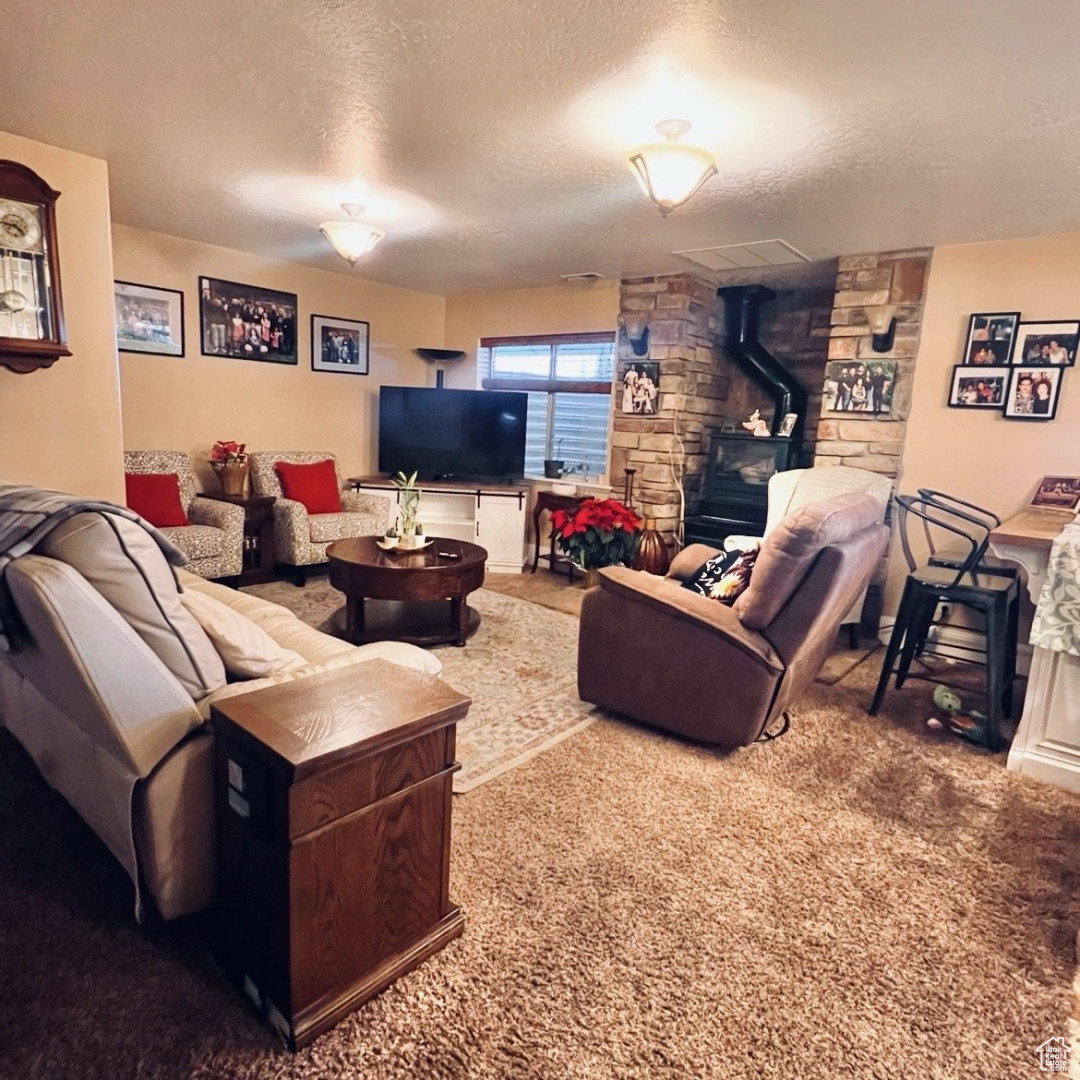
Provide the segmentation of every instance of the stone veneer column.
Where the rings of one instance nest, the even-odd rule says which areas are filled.
[[[845,465],[863,468],[899,479],[908,414],[910,410],[912,377],[918,348],[931,248],[896,252],[842,256],[839,261],[828,351],[828,361],[853,361],[867,363],[884,360],[896,361],[896,376],[889,414],[822,412],[817,431],[814,466]],[[897,321],[893,348],[884,354],[873,351],[869,317],[888,308],[894,309]]]
[[[633,500],[640,513],[657,519],[657,527],[669,540],[681,526],[679,491],[671,466],[672,454],[678,455],[680,439],[685,457],[684,489],[688,506],[695,502],[708,452],[708,429],[714,425],[728,394],[729,376],[721,370],[717,340],[715,285],[697,275],[688,273],[677,275],[624,279],[621,288],[621,313],[626,316],[647,315],[650,335],[648,356],[635,356],[623,330],[619,332],[613,400],[613,427],[610,483],[618,492],[627,466],[636,469]],[[660,364],[659,407],[655,416],[622,413],[622,377],[628,362],[654,361]]]

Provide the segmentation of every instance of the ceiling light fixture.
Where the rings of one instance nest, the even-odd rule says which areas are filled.
[[[668,119],[657,124],[656,129],[665,141],[641,147],[628,159],[644,191],[656,204],[662,216],[666,216],[674,209],[689,200],[708,179],[719,172],[707,150],[677,142],[679,138],[691,129],[691,123],[681,119]]]
[[[319,230],[341,257],[354,266],[359,259],[371,251],[378,242],[386,236],[385,232],[358,220],[359,214],[363,212],[364,207],[354,203],[344,203],[342,207],[350,219],[346,221],[327,221],[320,224]]]

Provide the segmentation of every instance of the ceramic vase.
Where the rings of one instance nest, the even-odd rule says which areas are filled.
[[[652,518],[645,518],[644,528],[632,566],[635,569],[662,576],[666,573],[670,565],[670,556],[666,545],[661,534],[656,528],[656,521]]]

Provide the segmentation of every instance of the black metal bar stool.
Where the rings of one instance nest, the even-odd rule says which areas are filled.
[[[992,520],[973,511],[979,508],[961,509],[955,499],[950,506],[930,492],[916,496],[897,495],[898,523],[903,554],[910,569],[869,714],[877,714],[892,674],[896,675],[896,689],[901,687],[910,675],[912,661],[925,652],[939,604],[959,605],[978,612],[984,620],[985,650],[977,650],[985,659],[989,749],[996,750],[1001,747],[1001,721],[1012,714],[1012,693],[1016,663],[1018,607],[1018,581],[1015,574],[1002,574],[983,565]],[[935,565],[936,546],[931,538],[936,532],[961,542],[959,565]],[[910,533],[918,523],[927,537],[931,560],[920,565],[913,552]]]

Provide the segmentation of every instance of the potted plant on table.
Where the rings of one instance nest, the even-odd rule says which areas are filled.
[[[214,445],[209,456],[209,463],[217,475],[224,495],[243,496],[249,467],[247,454],[245,450],[246,445],[233,441],[218,440]]]
[[[422,492],[416,485],[417,474],[415,470],[409,477],[400,471],[389,481],[398,491],[399,526],[397,530],[399,547],[406,548],[420,547],[424,546],[422,525],[417,521],[417,513]]]
[[[569,556],[574,563],[585,572],[587,586],[597,583],[599,567],[615,565],[630,565],[636,552],[643,523],[634,511],[615,499],[585,498],[573,511],[555,510],[552,514],[552,531],[560,550]]]

